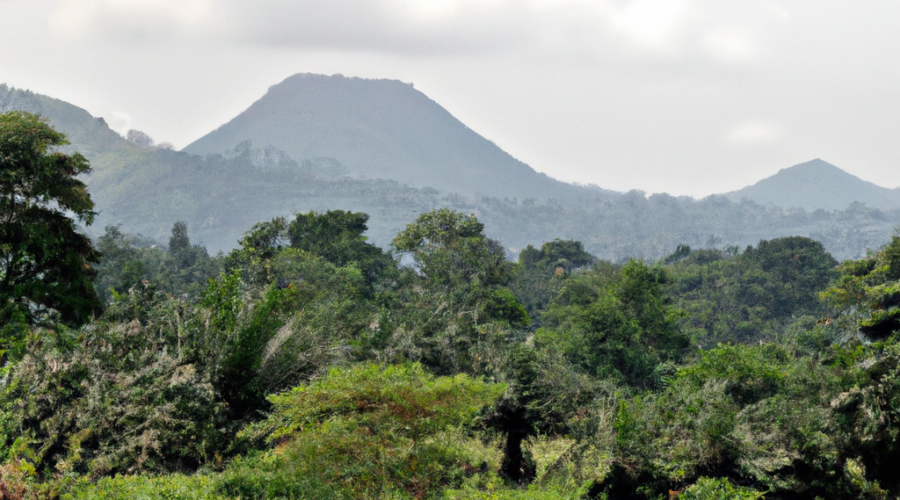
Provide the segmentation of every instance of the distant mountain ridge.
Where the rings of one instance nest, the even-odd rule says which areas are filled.
[[[468,196],[427,188],[409,187],[408,179],[378,180],[356,178],[346,175],[349,169],[334,157],[320,156],[297,160],[275,146],[244,140],[220,154],[198,155],[133,144],[111,130],[103,120],[64,101],[1,85],[0,90],[0,113],[16,109],[42,114],[71,140],[70,150],[80,150],[90,161],[94,171],[85,178],[99,215],[90,232],[97,236],[106,224],[119,225],[123,232],[141,234],[165,243],[175,221],[187,221],[192,240],[213,251],[234,249],[241,235],[257,222],[302,212],[341,209],[370,214],[368,237],[374,243],[383,247],[417,215],[434,208],[446,207],[476,216],[484,223],[487,234],[503,243],[514,254],[526,244],[539,244],[557,238],[580,240],[593,255],[617,262],[633,258],[658,259],[671,253],[681,243],[696,248],[714,247],[734,250],[782,236],[808,236],[819,241],[838,259],[856,258],[888,241],[900,220],[900,209],[882,210],[858,204],[837,212],[790,210],[748,202],[735,203],[723,196],[711,196],[701,200],[658,194],[647,196],[642,192],[616,193],[590,186],[569,186],[572,196],[523,199],[498,195],[491,190],[497,185],[486,182],[487,196]]]
[[[819,209],[830,210],[843,210],[856,201],[872,208],[883,209],[900,208],[900,188],[889,189],[861,179],[821,159],[814,160],[783,169],[774,175],[742,189],[723,195],[736,202],[746,198],[763,205],[771,204],[783,208],[802,208],[811,212]]]
[[[558,181],[533,170],[466,126],[438,104],[408,84],[395,80],[377,80],[308,74],[297,74],[270,88],[265,95],[229,122],[184,148],[184,152],[201,155],[225,153],[246,140],[259,147],[274,146],[299,162],[314,158],[333,158],[343,165],[354,178],[392,179],[414,187],[432,187],[444,193],[456,193],[468,196],[485,196],[567,200],[573,197],[595,196],[599,193]]]

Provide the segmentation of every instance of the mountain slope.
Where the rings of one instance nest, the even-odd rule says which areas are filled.
[[[854,202],[861,202],[872,208],[885,209],[900,208],[900,189],[891,190],[863,180],[844,171],[839,168],[820,159],[816,159],[784,169],[775,174],[743,189],[725,194],[730,200],[737,201],[745,198],[764,205],[769,204],[784,208],[801,208],[812,211],[817,209],[834,210],[843,210]]]
[[[85,110],[61,100],[42,95],[26,90],[11,88],[5,84],[0,84],[0,113],[16,110],[38,114],[48,118],[52,126],[65,134],[72,145],[68,149],[76,149],[87,157],[91,157],[116,151],[134,151],[138,149],[110,128],[102,118],[94,118]]]
[[[375,80],[306,74],[297,74],[270,88],[264,96],[228,123],[184,148],[185,152],[202,155],[226,152],[247,139],[259,147],[271,145],[285,152],[297,161],[321,157],[333,158],[345,166],[354,177],[391,179],[416,187],[432,187],[445,193],[543,199],[556,198],[564,200],[584,195],[584,189],[554,180],[531,169],[467,127],[443,108],[410,85],[394,80]]]

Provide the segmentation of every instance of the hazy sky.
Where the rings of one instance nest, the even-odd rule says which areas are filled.
[[[597,184],[605,188],[702,196],[743,187],[793,164],[819,157],[865,179],[892,188],[900,183],[900,2],[860,0],[590,0],[0,0],[0,82],[63,99],[106,119],[118,131],[136,128],[180,148],[232,118],[286,77],[299,71],[408,81],[469,126],[536,169],[563,180]]]

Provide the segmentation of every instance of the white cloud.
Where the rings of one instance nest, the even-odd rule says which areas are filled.
[[[782,139],[785,135],[783,127],[776,123],[759,120],[749,120],[736,125],[729,129],[724,136],[724,140],[728,145],[738,147],[751,147],[775,143]]]
[[[778,4],[771,3],[766,6],[766,8],[769,14],[776,19],[783,22],[788,22],[792,21],[793,17],[789,10]]]
[[[709,12],[708,0],[490,0],[290,0],[256,0],[252,2],[230,0],[60,0],[50,22],[54,29],[68,36],[109,37],[119,40],[148,39],[155,41],[201,40],[213,44],[272,46],[291,49],[372,52],[404,55],[493,53],[512,50],[533,54],[587,54],[624,60],[645,54],[723,60],[747,59],[757,53],[742,24],[744,18],[728,19]],[[754,10],[760,14],[773,7],[760,6]]]
[[[688,18],[689,4],[684,0],[633,0],[615,15],[612,21],[614,29],[625,34],[643,47],[661,51],[669,51],[674,49],[681,30],[685,25]]]
[[[66,35],[79,37],[92,35],[95,31],[116,36],[142,37],[167,36],[179,31],[183,33],[195,32],[212,19],[213,8],[211,0],[60,0],[56,9],[50,19],[51,27]]]
[[[127,113],[119,111],[113,111],[108,119],[106,120],[110,128],[115,131],[124,136],[131,127],[132,123],[132,117]]]
[[[739,29],[729,28],[719,28],[708,33],[704,39],[704,44],[709,54],[718,59],[728,62],[749,62],[755,60],[759,54],[755,45],[751,38]]]

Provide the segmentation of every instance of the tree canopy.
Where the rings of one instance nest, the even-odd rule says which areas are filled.
[[[188,224],[176,223],[166,246],[110,226],[97,243],[103,254],[94,282],[107,307],[97,319],[82,327],[26,325],[27,338],[0,368],[0,497],[67,499],[161,498],[208,500],[247,498],[561,500],[612,499],[896,498],[900,492],[895,463],[900,462],[900,236],[864,259],[839,265],[815,240],[791,237],[759,242],[757,247],[692,250],[686,243],[660,262],[596,260],[578,241],[555,240],[523,249],[516,264],[474,215],[440,208],[420,215],[394,239],[393,256],[366,241],[367,215],[347,211],[315,212],[255,224],[232,254],[211,256],[188,236]],[[28,313],[41,305],[23,300]]]
[[[0,317],[6,324],[14,319],[18,322],[32,323],[46,319],[57,313],[63,322],[73,324],[83,323],[99,312],[100,304],[91,281],[94,272],[90,265],[99,261],[100,256],[89,238],[77,231],[76,220],[87,225],[92,223],[95,215],[93,203],[84,183],[76,176],[90,172],[89,162],[79,153],[66,154],[58,149],[68,143],[63,134],[56,131],[38,116],[23,112],[12,112],[0,115],[0,232]]]

